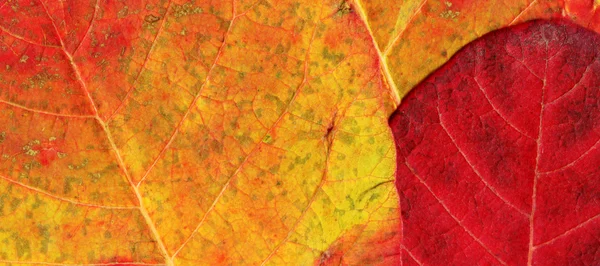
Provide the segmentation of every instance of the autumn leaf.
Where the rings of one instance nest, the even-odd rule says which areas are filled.
[[[54,264],[181,265],[398,264],[401,257],[398,243],[402,242],[399,198],[394,183],[396,151],[387,119],[407,91],[450,57],[456,50],[481,34],[517,22],[539,17],[569,16],[593,27],[594,6],[539,1],[510,3],[471,1],[317,1],[101,0],[79,1],[39,0],[0,0],[0,262],[9,265]]]
[[[60,264],[165,264],[169,265],[326,263],[342,258],[353,263],[398,261],[399,214],[393,174],[395,152],[386,117],[393,108],[389,89],[381,77],[379,61],[363,23],[357,13],[343,10],[339,2],[316,2],[172,1],[1,1],[0,6],[0,122],[2,157],[0,161],[0,259],[7,264],[55,263]],[[361,254],[371,242],[378,245],[370,255]]]
[[[489,32],[503,27],[513,25],[533,19],[565,17],[583,26],[600,31],[600,13],[596,13],[598,2],[590,0],[517,0],[513,1],[499,0],[475,1],[470,0],[436,1],[427,0],[399,1],[374,0],[356,2],[362,5],[362,16],[367,23],[379,52],[379,55],[384,66],[383,72],[390,84],[401,98],[433,71],[442,65],[463,46]]]
[[[397,184],[401,200],[403,227],[403,264],[500,265],[597,265],[600,261],[598,256],[600,224],[598,165],[600,153],[597,148],[600,138],[596,130],[599,113],[598,103],[600,78],[594,74],[600,71],[599,51],[600,38],[598,34],[566,21],[535,21],[493,32],[470,44],[413,90],[390,120],[397,146]]]

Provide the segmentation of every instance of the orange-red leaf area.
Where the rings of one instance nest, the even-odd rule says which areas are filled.
[[[365,24],[351,7],[337,1],[278,1],[274,4],[267,1],[114,1],[0,0],[0,193],[0,264],[108,264],[115,265],[168,264],[185,265],[212,264],[268,264],[305,263],[326,264],[395,263],[399,261],[397,200],[391,182],[393,167],[393,147],[390,133],[385,122],[393,104],[380,71],[380,62]]]
[[[402,259],[405,265],[600,265],[600,153],[600,75],[600,35],[569,22],[554,20],[530,22],[490,33],[468,45],[408,94],[390,120],[397,148],[397,188],[400,196],[403,222]]]

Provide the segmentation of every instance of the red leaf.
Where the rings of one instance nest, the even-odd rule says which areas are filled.
[[[491,33],[470,44],[413,90],[404,100],[390,120],[397,146],[397,187],[400,195],[403,221],[403,259],[406,264],[465,265],[600,265],[600,152],[598,148],[600,141],[600,75],[599,49],[600,35],[565,21],[535,21]]]

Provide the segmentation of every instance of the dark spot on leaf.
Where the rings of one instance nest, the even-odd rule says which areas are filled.
[[[162,18],[159,16],[157,16],[153,14],[150,14],[145,16],[144,20],[149,23],[154,23],[160,20]]]
[[[349,14],[354,12],[352,5],[347,1],[342,1],[338,7],[337,13],[340,15],[344,15]]]

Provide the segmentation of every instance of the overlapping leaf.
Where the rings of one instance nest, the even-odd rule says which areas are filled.
[[[470,44],[411,92],[392,118],[391,123],[397,143],[397,183],[402,205],[404,264],[499,265],[595,265],[600,263],[599,249],[600,216],[598,167],[600,137],[597,132],[599,80],[596,74],[600,69],[599,53],[600,35],[565,21],[536,21],[494,32]]]

